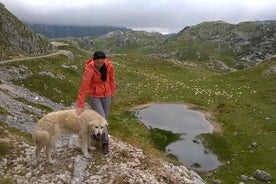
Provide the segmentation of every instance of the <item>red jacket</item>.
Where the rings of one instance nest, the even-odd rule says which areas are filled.
[[[101,78],[101,74],[99,70],[94,66],[94,62],[92,58],[86,62],[85,72],[84,70],[84,72],[82,82],[79,90],[78,97],[78,101],[77,106],[83,108],[84,106],[86,94],[87,95],[94,97],[106,97],[115,94],[116,87],[115,86],[114,73],[114,69],[112,64],[110,60],[109,59],[105,59],[105,64],[107,68],[107,80],[102,82]]]

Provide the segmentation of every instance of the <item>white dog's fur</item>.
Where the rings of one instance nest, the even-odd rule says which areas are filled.
[[[76,110],[64,110],[50,113],[41,118],[36,125],[36,127],[32,135],[34,141],[36,146],[35,156],[38,161],[40,160],[40,153],[43,147],[45,149],[46,155],[46,159],[48,163],[53,163],[51,156],[52,149],[60,135],[63,133],[72,133],[78,135],[79,143],[81,149],[85,157],[88,158],[91,156],[88,153],[88,147],[90,150],[90,142],[91,136],[95,136],[99,138],[105,132],[107,128],[107,121],[103,117],[93,110],[87,109],[82,112],[80,116],[77,117]]]

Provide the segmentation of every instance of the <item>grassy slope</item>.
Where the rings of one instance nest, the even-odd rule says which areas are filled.
[[[136,119],[130,109],[138,105],[151,102],[179,102],[192,103],[198,106],[198,108],[210,111],[214,115],[214,119],[218,122],[223,129],[223,132],[212,135],[204,135],[206,144],[214,150],[225,164],[213,173],[214,178],[220,179],[225,183],[237,183],[241,174],[250,175],[257,169],[263,169],[270,173],[275,178],[276,172],[273,167],[276,165],[274,157],[276,155],[275,144],[275,113],[275,95],[276,88],[275,83],[276,77],[263,75],[262,71],[273,64],[275,65],[276,61],[267,62],[251,70],[225,74],[215,74],[200,68],[188,68],[184,66],[157,59],[144,56],[135,56],[119,55],[111,57],[116,71],[117,91],[117,97],[112,106],[110,117],[110,133],[128,142],[144,149],[147,154],[157,154],[161,156],[160,152],[154,149],[150,132]],[[33,76],[20,81],[16,81],[17,84],[21,84],[30,89],[57,102],[62,102],[68,106],[72,103],[76,101],[78,88],[80,84],[84,64],[89,56],[82,52],[74,48],[66,48],[71,50],[76,57],[75,60],[71,60],[62,55],[46,59],[39,59],[32,62],[20,62],[9,64],[15,66],[20,63],[32,70]],[[65,76],[65,79],[55,79],[39,75],[39,71],[48,71],[56,75],[60,75]],[[60,67],[63,65],[74,65],[78,67],[77,69]],[[259,146],[255,149],[248,148],[255,141]],[[212,179],[205,177],[205,173],[201,174],[208,182]],[[252,180],[247,183],[257,183]]]
[[[217,120],[223,127],[224,132],[223,135],[208,136],[209,144],[220,156],[225,162],[228,162],[227,166],[224,166],[217,170],[216,176],[229,182],[232,181],[240,181],[233,176],[240,176],[241,174],[250,175],[257,169],[263,169],[271,173],[274,178],[276,173],[274,167],[276,163],[273,155],[276,155],[275,144],[275,139],[276,121],[275,117],[276,111],[275,105],[276,95],[276,88],[275,84],[276,76],[272,76],[264,75],[263,72],[276,63],[275,59],[273,62],[268,62],[258,66],[248,71],[242,71],[234,73],[225,74],[220,78],[216,78],[212,77],[201,86],[206,86],[215,85],[218,89],[233,97],[220,99],[209,108],[216,114]],[[258,144],[257,148],[251,148],[253,141]],[[253,181],[248,183],[254,183]],[[226,174],[228,172],[231,174]]]

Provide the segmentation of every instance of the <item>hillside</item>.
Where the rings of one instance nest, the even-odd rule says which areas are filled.
[[[96,36],[100,36],[109,32],[111,32],[117,30],[122,31],[126,31],[130,29],[128,29],[123,27],[103,26],[74,26],[66,25],[68,26],[57,25],[53,25],[37,24],[27,23],[33,31],[39,34],[41,34],[48,38],[55,38],[70,37],[74,37],[78,38],[79,37]]]
[[[168,183],[177,184],[181,183],[190,184],[205,184],[200,176],[192,170],[190,170],[183,165],[168,159],[162,154],[149,154],[148,147],[144,150],[141,145],[132,145],[115,135],[111,135],[110,154],[105,156],[101,153],[99,143],[93,143],[97,150],[90,152],[92,159],[85,159],[82,154],[78,149],[78,142],[75,136],[62,136],[56,146],[53,154],[56,162],[53,167],[43,161],[40,163],[34,162],[34,146],[30,139],[30,135],[38,119],[42,117],[45,113],[56,110],[75,108],[75,103],[78,87],[83,69],[83,61],[89,57],[86,52],[84,52],[71,46],[64,46],[61,48],[67,50],[72,54],[69,56],[62,54],[45,58],[34,58],[30,60],[15,61],[10,63],[0,64],[0,75],[1,79],[0,90],[0,183],[12,183],[16,182],[27,183],[93,183],[148,183],[146,184],[157,183],[164,184]],[[141,144],[149,144],[145,142]]]
[[[100,36],[95,37],[69,38],[53,39],[56,40],[66,42],[74,45],[86,50],[92,51],[93,50],[103,50],[108,53],[111,54],[152,54],[157,46],[163,43],[165,39],[162,34],[156,32],[150,33],[143,31],[135,31],[131,30],[125,31],[116,30]]]
[[[29,56],[40,55],[50,53],[54,51],[53,47],[50,43],[45,37],[35,34],[28,26],[24,24],[16,17],[6,9],[4,5],[0,2],[0,61],[3,60],[12,58],[16,57]]]
[[[159,175],[160,168],[156,170],[150,166],[158,164],[151,156],[167,159],[164,155],[157,151],[154,145],[155,139],[162,142],[168,139],[165,135],[153,134],[144,127],[134,116],[131,110],[133,107],[151,102],[175,103],[184,103],[193,104],[198,109],[210,112],[223,131],[219,133],[204,135],[202,137],[207,146],[213,150],[224,164],[215,170],[199,173],[205,180],[211,183],[217,179],[225,183],[236,183],[241,182],[241,175],[246,178],[246,183],[253,184],[260,183],[252,175],[258,169],[266,170],[275,179],[274,161],[275,147],[275,90],[275,59],[264,62],[247,70],[222,74],[213,73],[200,67],[191,67],[181,64],[148,56],[128,55],[110,55],[116,71],[118,93],[112,106],[109,123],[110,134],[114,139],[112,143],[112,151],[116,152],[115,157],[111,155],[107,157],[107,164],[97,150],[93,155],[93,164],[97,169],[93,169],[88,164],[85,176],[90,177],[97,174],[96,181],[107,181],[99,174],[104,171],[99,168],[106,168],[108,162],[113,169],[108,171],[112,173],[114,166],[122,162],[129,164],[143,170],[150,173],[158,178],[176,178],[172,175]],[[17,61],[12,63],[4,64],[0,67],[1,75],[1,117],[1,121],[25,132],[30,132],[37,119],[47,112],[54,110],[74,107],[83,69],[84,62],[89,58],[88,54],[71,46],[63,46],[59,49],[68,50],[72,53],[69,57],[63,54],[55,57],[34,59],[30,61]],[[82,161],[72,148],[63,146],[56,149],[61,162],[67,162],[64,175],[57,170],[50,171],[58,178],[66,180],[77,174],[71,173],[73,162],[82,165]],[[21,144],[25,150],[21,155],[27,154],[27,158],[12,162],[13,164],[20,163],[23,178],[28,177],[33,181],[38,176],[45,178],[50,170],[28,170],[35,167],[29,160],[33,149],[32,145]],[[111,181],[133,181],[133,172],[118,173],[116,178],[105,178]],[[121,143],[117,142],[117,138],[137,148],[126,149],[135,155],[130,154],[125,150],[128,146],[118,147]],[[151,161],[140,159],[140,164],[136,162],[141,148]],[[67,157],[61,152],[65,149],[71,149],[67,152],[74,161],[66,161]],[[175,168],[174,173],[183,173],[183,169],[172,165],[171,168]],[[7,170],[11,177],[20,170]],[[124,161],[117,159],[123,155],[129,159]],[[159,183],[167,183],[169,180],[158,180]],[[134,181],[138,181],[142,177],[139,173],[137,178]],[[175,183],[170,179],[175,184],[182,183],[177,179]],[[47,178],[51,181],[56,181],[55,178]],[[15,159],[13,155],[5,158]],[[130,165],[121,165],[125,168]],[[5,177],[6,170],[2,171]],[[25,168],[24,163],[29,163]],[[132,169],[125,169],[126,172]]]
[[[250,67],[276,56],[276,21],[248,22],[242,22],[238,24],[231,24],[221,21],[216,21],[214,22],[205,22],[192,26],[185,27],[184,29],[169,39],[157,49],[157,53],[165,58],[170,58],[172,57],[179,60],[190,61],[194,61],[209,67],[211,69],[230,70],[231,68],[240,69]]]
[[[248,68],[275,57],[276,53],[276,21],[268,21],[244,22],[237,24],[231,24],[221,21],[205,22],[192,26],[185,27],[182,31],[168,37],[158,33],[149,33],[142,31],[113,31],[103,35],[94,37],[68,38],[60,40],[72,43],[87,50],[96,50],[101,49],[113,54],[129,54],[154,55],[160,58],[169,59],[184,63],[188,62],[196,65],[200,65],[215,71],[230,71],[244,69]]]
[[[0,183],[82,183],[155,183],[168,184],[191,183],[195,184],[214,183],[245,183],[250,184],[271,183],[275,182],[276,128],[276,58],[270,56],[270,52],[275,52],[274,35],[273,21],[265,22],[248,22],[232,25],[222,22],[209,22],[186,28],[177,34],[165,40],[159,38],[160,34],[133,31],[121,32],[116,31],[97,37],[86,37],[82,43],[82,38],[69,38],[63,40],[71,44],[59,44],[58,49],[67,51],[47,57],[27,58],[10,62],[0,63]],[[111,154],[104,157],[98,149],[89,153],[94,156],[88,160],[84,159],[76,146],[74,139],[66,137],[60,141],[55,150],[54,158],[59,162],[53,167],[43,163],[35,163],[32,156],[34,149],[30,135],[37,120],[47,112],[75,107],[79,87],[81,80],[85,62],[90,58],[92,49],[102,49],[106,51],[115,68],[117,89],[116,99],[112,104],[109,121],[109,132],[111,136]],[[132,108],[149,103],[180,103],[189,104],[193,109],[208,114],[208,119],[215,125],[220,127],[221,131],[199,136],[206,148],[217,155],[222,164],[217,170],[204,171],[196,173],[192,170],[186,168],[184,163],[180,163],[171,155],[163,152],[160,148],[161,143],[163,151],[167,145],[162,144],[170,139],[165,133],[146,128],[134,115]],[[265,58],[242,60],[242,53],[254,53],[256,48],[264,53]],[[246,50],[238,49],[247,41]],[[266,39],[257,35],[267,33]],[[78,48],[87,46],[89,52]],[[239,42],[238,35],[242,35],[243,39]],[[211,70],[228,71],[232,72],[215,72]],[[232,32],[240,26],[238,33]],[[237,71],[232,68],[242,69]]]
[[[151,53],[154,48],[159,44],[161,44],[164,40],[163,35],[159,33],[150,33],[143,31],[134,31],[130,30],[126,32],[117,31],[109,33],[101,36],[94,39],[94,43],[93,48],[98,49],[106,49],[111,53],[120,53],[125,54],[129,53],[140,54]]]

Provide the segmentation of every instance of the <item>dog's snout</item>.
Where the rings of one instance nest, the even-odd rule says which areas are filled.
[[[98,132],[97,135],[98,137],[101,136],[100,132]]]

